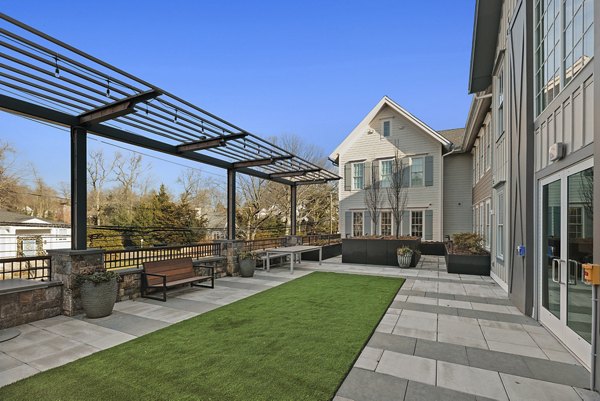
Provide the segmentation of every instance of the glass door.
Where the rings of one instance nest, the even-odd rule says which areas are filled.
[[[583,283],[582,277],[583,273],[582,264],[592,262],[593,236],[593,164],[590,160],[562,171],[540,182],[540,219],[541,223],[539,256],[540,276],[540,321],[554,333],[583,363],[589,367],[591,346],[591,287]]]

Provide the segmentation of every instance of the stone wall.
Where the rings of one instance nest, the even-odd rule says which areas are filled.
[[[0,329],[12,327],[60,315],[62,311],[63,285],[59,284],[49,284],[49,286],[42,288],[26,289],[0,295]]]

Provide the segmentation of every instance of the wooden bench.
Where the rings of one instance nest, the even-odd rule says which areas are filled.
[[[194,269],[192,258],[183,258],[177,259],[149,262],[143,263],[143,270],[141,273],[141,297],[159,300],[166,302],[166,292],[167,288],[189,283],[193,286],[214,288],[214,268],[211,266],[201,266],[210,270],[210,275],[197,275]],[[151,296],[147,294],[147,289],[162,289],[162,298]],[[208,280],[212,281],[210,286],[197,283]]]

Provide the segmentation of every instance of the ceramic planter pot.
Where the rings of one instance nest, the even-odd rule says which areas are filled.
[[[413,254],[412,252],[407,255],[397,255],[398,264],[400,268],[406,268],[410,267],[412,259]]]
[[[111,314],[116,301],[118,285],[116,278],[109,281],[96,284],[90,281],[87,281],[82,284],[80,289],[81,291],[82,305],[86,315],[89,318],[98,318],[107,316]]]
[[[244,259],[240,260],[240,275],[243,277],[253,277],[255,269],[256,263],[257,262],[253,259]]]

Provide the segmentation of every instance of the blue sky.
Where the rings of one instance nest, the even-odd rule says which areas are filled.
[[[474,0],[447,1],[435,0],[414,2],[402,1],[221,1],[47,1],[21,0],[2,4],[3,12],[197,104],[247,130],[262,136],[295,134],[317,144],[328,154],[385,94],[435,129],[464,127],[470,100],[467,92]],[[20,165],[34,164],[46,180],[53,185],[69,179],[68,136],[65,132],[1,112],[0,117],[0,140],[8,141],[18,150]],[[169,187],[176,190],[175,180],[183,167],[148,157],[153,167],[155,184],[165,181]],[[223,172],[187,162],[181,163],[199,168],[214,177],[223,177]],[[89,148],[103,147],[112,153],[116,148],[91,139]],[[156,155],[179,163],[175,158]]]

